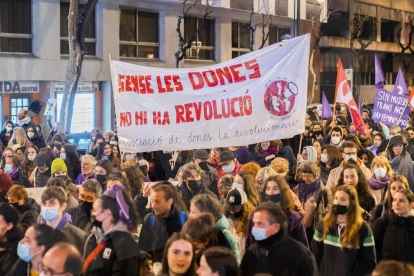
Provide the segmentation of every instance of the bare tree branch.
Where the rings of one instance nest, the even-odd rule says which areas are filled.
[[[405,23],[403,18],[401,14],[401,18],[400,27],[397,34],[397,40],[399,45],[401,49],[400,56],[401,61],[403,65],[404,71],[406,73],[408,72],[411,65],[414,60],[413,53],[414,55],[414,48],[412,44],[414,33],[414,24],[413,26],[414,19],[410,19],[409,23],[411,28],[408,37],[408,43],[405,45],[403,45],[401,37],[402,35],[402,30]],[[405,52],[408,50],[411,54],[409,59]]]

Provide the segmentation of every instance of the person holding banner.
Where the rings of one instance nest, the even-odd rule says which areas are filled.
[[[393,136],[390,141],[387,153],[387,158],[395,174],[399,174],[404,175],[407,179],[411,190],[414,190],[414,175],[412,165],[412,161],[410,156],[407,151],[406,144],[401,136]]]

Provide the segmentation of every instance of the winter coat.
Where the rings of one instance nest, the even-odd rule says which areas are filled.
[[[152,212],[145,216],[142,227],[140,235],[138,244],[140,249],[149,253],[153,256],[153,262],[160,262],[162,259],[163,252],[167,241],[172,234],[176,232],[181,232],[182,226],[180,218],[181,210],[179,206],[172,204],[169,217],[163,218],[160,216],[155,216],[155,221],[151,230],[150,224]],[[186,215],[186,221],[188,218],[187,213]]]
[[[328,179],[326,183],[326,187],[330,188],[332,191],[338,184],[338,183],[340,176],[341,172],[342,172],[345,161],[342,161],[342,162],[339,167],[336,168],[332,170],[331,171],[329,175]],[[366,167],[363,162],[359,159],[357,159],[357,163],[360,167],[361,170],[367,179],[371,178],[372,174],[371,170]]]
[[[240,267],[241,275],[244,276],[252,276],[261,273],[267,273],[271,275],[290,276],[317,276],[318,274],[317,266],[314,257],[308,249],[298,242],[289,237],[281,227],[279,232],[261,241],[258,241],[251,246],[245,253]]]
[[[236,257],[238,263],[239,265],[241,261],[240,259],[240,255],[238,243],[236,239],[232,233],[230,231],[230,224],[227,218],[226,218],[223,214],[219,220],[218,219],[214,227],[215,228],[222,230],[221,231],[224,235],[230,245],[231,249],[234,253]]]
[[[207,170],[202,169],[205,173],[202,180],[206,188],[208,189],[218,197],[219,196],[218,189],[218,183],[217,181],[218,177],[218,173],[216,169],[208,164],[207,165]],[[178,170],[176,174],[175,178],[176,182],[178,180],[178,176],[185,166],[183,164]]]
[[[37,223],[37,221],[39,214],[40,207],[39,206],[35,200],[31,198],[27,198],[25,202],[22,206],[18,206],[17,209],[19,213],[19,219],[18,223],[23,227],[25,232],[30,226],[31,226]]]
[[[328,168],[327,168],[325,163],[321,162],[319,163],[320,171],[320,178],[322,182],[326,185],[329,177],[330,172],[334,169],[340,166],[341,164],[341,162],[332,163],[330,167]]]
[[[278,153],[281,157],[286,159],[289,163],[289,172],[288,174],[293,177],[295,176],[297,163],[296,160],[295,156],[292,149],[289,145],[285,145]]]
[[[18,237],[12,241],[0,242],[0,275],[4,275],[11,270],[15,262],[16,263],[19,259],[19,258],[17,254],[17,250],[18,242],[23,238],[23,234],[22,236]]]
[[[21,125],[17,125],[23,128],[25,132],[26,132],[29,127],[33,127],[34,128],[36,127],[34,123],[30,120],[31,121],[29,121],[26,123],[20,126]]]
[[[297,211],[292,210],[288,217],[287,235],[291,238],[303,244],[307,249],[309,246],[308,241],[304,225],[302,222],[303,216]],[[246,234],[245,247],[248,248],[256,241],[252,233],[254,212],[253,212],[247,226]]]
[[[187,210],[191,209],[190,208],[191,203],[191,199],[198,195],[202,194],[206,194],[214,198],[218,199],[218,196],[216,195],[204,186],[204,182],[202,180],[202,188],[197,191],[193,193],[189,192],[187,187],[185,183],[180,186],[179,188],[179,192],[184,203],[185,203]],[[192,194],[191,198],[189,198],[185,196],[183,196],[184,189],[187,189],[188,193]]]
[[[91,261],[86,269],[85,276],[134,276],[139,275],[139,249],[137,244],[133,238],[132,234],[128,232],[125,225],[120,220],[116,225],[105,234],[101,241],[99,241],[100,236],[95,226],[84,242],[83,253],[83,259],[85,260],[97,246],[100,243],[105,243],[105,245],[95,258]]]
[[[4,129],[0,132],[0,140],[4,147],[7,147],[8,145],[8,141],[6,142],[5,138],[7,131],[8,130]],[[9,139],[11,140],[11,138],[13,135],[13,129],[10,133]]]
[[[236,163],[236,164],[234,169],[232,173],[229,173],[234,176],[238,174],[242,166],[237,160]],[[219,176],[217,180],[217,186],[221,178],[222,177],[228,174],[222,170],[219,174]]]
[[[87,226],[90,221],[87,216],[86,211],[83,205],[82,201],[77,207],[71,208],[66,209],[66,213],[71,214],[72,224],[73,225],[86,232],[88,232],[91,225]]]
[[[406,263],[414,264],[414,216],[403,217],[397,216],[392,210],[389,215],[384,217],[378,218],[373,225],[373,231],[375,242],[377,261],[378,263],[382,260],[394,260]]]
[[[390,155],[391,154],[387,153],[387,159],[388,159],[394,174],[398,174],[403,175],[405,176],[409,184],[410,188],[410,190],[414,190],[414,176],[411,157],[407,152],[404,156],[400,155],[395,157],[391,160]]]
[[[319,275],[324,276],[364,276],[371,273],[376,266],[375,255],[374,239],[370,228],[366,222],[364,222],[359,230],[359,248],[355,249],[346,249],[342,250],[339,243],[340,235],[346,230],[337,224],[333,227],[329,228],[327,236],[323,240],[323,220],[317,225],[310,249],[314,255],[320,272]]]
[[[19,166],[19,170],[12,176],[11,175],[11,179],[14,185],[15,184],[22,185],[26,188],[31,188],[30,182],[25,174],[23,173],[21,168]]]
[[[31,144],[36,146],[39,150],[42,148],[46,147],[46,143],[43,141],[42,141],[40,137],[35,137],[31,139],[29,139],[29,141]]]

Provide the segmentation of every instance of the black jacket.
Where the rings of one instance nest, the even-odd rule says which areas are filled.
[[[28,176],[24,175],[21,168],[20,167],[18,172],[17,172],[11,177],[13,184],[17,184],[22,185],[26,188],[31,188],[30,182],[27,177]]]
[[[33,139],[29,139],[29,140],[31,143],[31,144],[36,146],[39,150],[42,148],[46,147],[46,143],[41,139],[39,138],[41,137],[34,137]]]
[[[39,206],[35,200],[31,198],[28,198],[22,206],[18,206],[18,208],[17,209],[20,215],[19,218],[19,224],[21,224],[25,231],[31,226],[37,223],[38,218],[39,214]]]
[[[5,133],[6,135],[7,131],[8,130],[4,129],[0,132],[0,140],[4,147],[7,147],[8,145],[8,141],[7,144],[4,138],[5,138]],[[10,139],[11,141],[11,137],[13,136],[13,129],[10,133]]]
[[[312,254],[305,246],[287,236],[285,231],[281,228],[278,233],[262,241],[258,241],[247,249],[242,260],[240,268],[242,276],[252,276],[259,273],[267,273],[272,275],[289,276],[300,276],[304,275],[311,276],[318,276],[318,271],[314,256]]]
[[[87,215],[86,210],[83,205],[82,201],[77,207],[67,209],[66,212],[71,215],[72,223],[75,226],[86,232],[87,232],[91,229],[88,228],[92,225],[88,224],[90,220]]]
[[[377,261],[378,263],[382,260],[394,260],[406,263],[414,264],[414,216],[409,216],[405,218],[397,216],[392,210],[389,215],[384,217],[378,218],[373,225],[373,233],[375,242]]]
[[[163,252],[167,241],[172,234],[176,232],[180,232],[182,228],[180,217],[181,209],[177,206],[173,204],[170,212],[170,216],[166,218],[162,218],[161,216],[156,216],[154,224],[152,228],[150,227],[151,213],[147,214],[144,219],[138,244],[141,251],[142,250],[148,252],[153,256],[153,262],[160,262],[162,259]]]
[[[29,263],[24,261],[19,258],[18,259],[13,265],[6,275],[7,276],[26,276]],[[0,274],[3,275],[5,274]]]
[[[129,232],[115,231],[106,236],[106,237],[101,241],[107,243],[99,253],[96,258],[91,261],[86,270],[85,276],[134,276],[139,275],[139,250],[137,244]],[[91,252],[96,248],[97,244],[95,233],[91,232],[85,241],[84,260],[88,257]]]
[[[5,275],[13,266],[13,264],[17,262],[19,258],[17,254],[17,250],[18,242],[25,236],[20,227],[15,227],[11,231],[6,233],[7,240],[4,242],[0,242],[0,275]]]
[[[252,161],[253,161],[260,165],[261,168],[268,166],[269,166],[274,159],[275,158],[267,160],[260,154],[256,152],[252,154]],[[275,156],[276,158],[276,153]]]
[[[320,171],[320,178],[322,182],[326,185],[327,181],[329,177],[330,172],[334,169],[340,166],[341,162],[342,161],[340,161],[336,163],[332,163],[330,167],[328,168],[325,166],[327,165],[322,162],[319,163]]]
[[[214,194],[214,193],[204,186],[198,192],[194,193],[190,199],[188,199],[182,198],[184,203],[185,203],[187,210],[191,209],[190,208],[191,202],[190,204],[192,197],[193,199],[196,195],[205,194],[206,194],[214,198],[219,199],[217,195]],[[183,185],[185,185],[184,183]]]

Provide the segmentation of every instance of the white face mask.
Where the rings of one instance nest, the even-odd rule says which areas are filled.
[[[243,186],[244,185],[236,182],[234,182],[232,188],[238,188],[242,190],[244,190]]]
[[[336,137],[331,137],[331,142],[336,145],[338,145],[340,142],[340,138],[335,136]]]
[[[28,138],[33,138],[34,134],[33,132],[28,132],[27,134]]]
[[[346,162],[350,160],[350,159],[354,159],[352,160],[357,161],[357,156],[355,155],[347,155],[346,154],[345,159]]]
[[[322,153],[321,156],[321,162],[326,163],[329,161],[328,156],[328,154]]]

